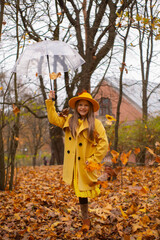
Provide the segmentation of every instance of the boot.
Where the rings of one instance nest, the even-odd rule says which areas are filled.
[[[90,219],[83,219],[83,224],[81,230],[84,232],[86,232],[90,230],[91,224]]]
[[[88,203],[86,204],[80,204],[81,212],[83,221],[83,225],[81,230],[86,232],[87,231],[90,229],[90,224],[91,226],[90,220],[88,214]]]

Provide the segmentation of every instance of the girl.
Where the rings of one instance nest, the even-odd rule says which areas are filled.
[[[86,167],[89,163],[93,162],[100,163],[105,156],[107,152],[108,148],[108,142],[105,130],[102,124],[99,120],[94,118],[94,112],[98,111],[99,105],[97,101],[93,99],[89,93],[85,91],[79,95],[70,99],[69,102],[69,106],[74,109],[74,113],[64,117],[58,115],[55,109],[53,98],[55,98],[55,92],[50,90],[49,95],[49,99],[46,100],[47,109],[49,122],[59,127],[63,128],[65,135],[65,148],[64,153],[63,176],[63,180],[74,188],[75,193],[79,200],[83,222],[82,230],[86,230],[86,231],[90,229],[90,220],[88,214],[88,197],[93,198],[98,196],[100,192],[99,186],[97,184],[97,176],[95,171],[91,172],[87,171]]]

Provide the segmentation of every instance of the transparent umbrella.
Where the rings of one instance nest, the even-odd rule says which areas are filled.
[[[27,75],[31,72],[42,76],[48,73],[50,77],[50,73],[67,72],[70,70],[74,70],[74,71],[80,67],[85,62],[83,58],[81,57],[79,53],[68,44],[62,41],[55,40],[55,41],[48,40],[44,40],[44,41],[32,44],[27,47],[17,61],[14,67],[13,71],[17,73],[19,75]],[[52,85],[51,80],[50,78],[51,89],[52,91]]]

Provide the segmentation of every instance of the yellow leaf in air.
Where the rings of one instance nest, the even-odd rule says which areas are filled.
[[[112,149],[111,153],[113,157],[118,158],[119,154],[117,151],[113,150]]]
[[[140,154],[140,148],[136,148],[134,149],[134,153],[136,156],[139,152]]]
[[[131,153],[131,149],[128,153],[122,153],[120,159],[123,164],[124,164],[125,166],[128,161],[129,157]]]
[[[113,157],[111,160],[112,162],[116,164],[117,162],[117,158]]]
[[[107,120],[110,121],[116,121],[116,120],[113,116],[107,115],[106,116]]]
[[[154,154],[153,150],[148,147],[145,148],[154,156],[155,156],[155,152]]]
[[[20,110],[17,106],[13,104],[12,106],[13,108],[13,112],[16,116],[18,112],[19,114]]]
[[[50,79],[54,80],[58,78],[59,77],[61,77],[61,73],[59,72],[60,73],[56,73],[52,72],[50,75]]]
[[[0,87],[0,90],[4,89],[2,88],[4,87]]]
[[[62,15],[62,12],[58,12],[60,13],[57,13],[57,15]]]
[[[112,159],[111,159],[113,163],[117,163],[117,159],[119,155],[119,153],[114,150],[112,150],[111,153],[113,157]]]

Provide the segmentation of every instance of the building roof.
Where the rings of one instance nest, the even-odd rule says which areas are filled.
[[[134,80],[132,81],[128,79],[127,80],[123,80],[123,97],[127,99],[132,105],[134,105],[137,110],[142,111],[142,85],[141,81],[136,81]],[[149,96],[148,105],[148,113],[152,115],[155,115],[160,114],[160,84],[151,82],[148,85],[148,98]],[[119,92],[119,84],[118,79],[112,78],[107,78],[102,81],[101,84],[104,85],[105,83],[111,87],[113,87],[116,92]],[[96,89],[101,85],[99,83]]]

